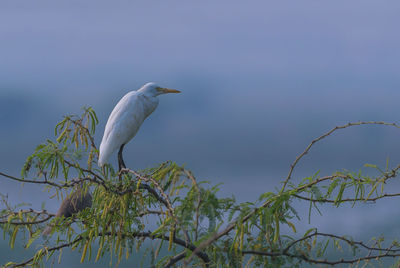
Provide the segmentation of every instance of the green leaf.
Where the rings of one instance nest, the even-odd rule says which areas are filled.
[[[314,231],[315,232],[318,230],[316,228],[312,228],[308,230],[307,230],[303,236],[304,237],[308,236],[310,233]]]
[[[364,164],[364,167],[377,168],[377,165],[371,164]]]
[[[326,195],[326,197],[329,197],[335,188],[338,186],[340,179],[336,178],[338,179],[336,179],[329,185]]]
[[[347,183],[345,182],[344,181],[341,185],[339,192],[336,198],[335,199],[335,205],[338,206],[339,206],[340,202],[342,199],[344,190],[345,190]]]
[[[13,249],[14,247],[16,236],[18,232],[19,226],[20,225],[16,225],[13,232],[11,237],[10,240],[10,248]]]
[[[39,228],[35,233],[33,233],[31,237],[28,241],[28,242],[25,247],[26,249],[30,247],[33,242],[39,237],[40,237],[41,231]]]

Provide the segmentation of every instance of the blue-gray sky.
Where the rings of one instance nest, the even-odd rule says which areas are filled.
[[[238,199],[253,201],[256,195],[277,187],[294,159],[313,139],[336,125],[359,120],[382,120],[399,123],[400,73],[400,36],[398,32],[400,3],[394,0],[382,2],[366,0],[350,1],[197,1],[64,1],[28,1],[10,0],[0,2],[0,170],[18,175],[20,166],[37,144],[52,136],[54,126],[64,114],[79,113],[82,106],[92,106],[98,113],[101,122],[96,137],[99,143],[107,117],[118,100],[128,91],[136,89],[146,82],[155,81],[165,86],[182,90],[180,95],[162,96],[157,110],[145,123],[139,133],[125,150],[127,164],[135,168],[143,168],[168,159],[183,163],[202,179],[224,183],[221,195],[235,194]],[[400,132],[394,129],[378,127],[360,127],[338,133],[312,150],[295,174],[299,177],[309,175],[320,169],[323,175],[342,168],[358,170],[365,163],[384,164],[387,157],[394,166],[400,159]],[[315,217],[314,222],[323,228],[361,236],[373,230],[377,236],[391,225],[399,216],[394,201],[352,210],[327,209],[323,217]],[[1,179],[1,192],[8,192],[11,200],[31,202],[37,207],[46,197],[39,187],[20,186]],[[57,201],[48,204],[49,210],[57,210]],[[79,257],[71,257],[68,261],[79,263]]]

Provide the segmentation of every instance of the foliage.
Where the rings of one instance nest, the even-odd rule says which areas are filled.
[[[313,175],[295,183],[292,178],[293,170],[302,157],[307,154],[313,145],[338,130],[354,126],[370,124],[399,127],[395,125],[383,122],[359,122],[337,127],[311,142],[304,152],[298,156],[290,168],[288,175],[279,191],[263,193],[255,203],[237,203],[234,198],[222,198],[218,196],[219,186],[214,186],[205,181],[200,181],[185,167],[169,161],[143,171],[135,171],[127,168],[116,172],[110,164],[101,169],[96,166],[98,151],[93,138],[98,120],[92,108],[85,108],[82,116],[66,116],[55,128],[56,139],[47,141],[38,146],[22,168],[21,177],[0,173],[3,177],[22,183],[42,184],[55,195],[62,198],[79,188],[91,192],[93,199],[92,205],[69,218],[57,217],[43,209],[21,209],[8,203],[6,196],[2,196],[3,208],[0,212],[0,225],[12,249],[19,232],[24,234],[26,249],[40,238],[43,228],[51,223],[56,240],[47,240],[30,259],[11,261],[2,265],[9,267],[44,265],[45,261],[57,253],[62,262],[62,249],[67,247],[81,251],[81,262],[94,262],[111,254],[113,263],[119,263],[122,258],[131,259],[134,251],[147,248],[152,253],[145,258],[150,258],[155,267],[170,267],[174,265],[194,267],[298,267],[303,264],[367,264],[371,260],[400,256],[400,244],[396,241],[389,242],[381,238],[367,242],[355,241],[350,237],[324,233],[314,228],[298,235],[296,226],[301,219],[292,204],[302,201],[308,202],[310,207],[309,215],[323,204],[330,204],[338,207],[345,203],[368,203],[400,195],[400,193],[385,193],[385,187],[398,173],[400,165],[382,170],[372,164],[365,167],[376,170],[379,175],[372,177],[361,172],[340,171],[328,176]],[[349,248],[352,256],[346,258],[326,259],[327,250],[336,250],[340,253],[344,248]],[[143,242],[149,239],[159,241],[154,248]],[[163,249],[168,254],[159,254]]]

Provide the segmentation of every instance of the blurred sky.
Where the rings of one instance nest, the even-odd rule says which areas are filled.
[[[166,160],[173,160],[193,170],[198,177],[216,183],[223,182],[221,196],[234,194],[239,201],[254,201],[261,192],[273,190],[287,174],[289,165],[311,140],[337,125],[360,120],[381,120],[399,123],[400,71],[399,2],[394,0],[382,1],[361,0],[349,1],[227,1],[105,1],[101,0],[37,1],[8,0],[0,2],[0,154],[0,170],[17,176],[24,161],[37,145],[53,135],[54,125],[66,114],[79,114],[82,106],[92,106],[101,118],[95,141],[100,142],[106,120],[113,107],[124,94],[139,87],[146,82],[155,81],[164,86],[182,90],[183,94],[161,96],[159,108],[144,124],[136,137],[125,149],[125,160],[130,167],[141,169]],[[320,170],[322,176],[343,169],[359,170],[366,163],[385,165],[387,157],[392,167],[400,161],[400,131],[393,128],[368,126],[358,127],[337,133],[324,142],[315,146],[296,171],[295,178],[311,175]],[[400,214],[393,201],[371,205],[340,209],[324,208],[324,216],[311,219],[322,231],[334,231],[359,237],[396,233]],[[28,202],[37,207],[50,196],[39,187],[21,186],[1,178],[1,193],[8,193],[11,201]],[[65,259],[63,265],[78,264],[80,257],[78,253]],[[53,201],[46,204],[49,210],[56,211],[59,202]],[[304,229],[309,228],[304,214]],[[307,211],[299,204],[300,211]],[[392,191],[400,188],[394,185]]]

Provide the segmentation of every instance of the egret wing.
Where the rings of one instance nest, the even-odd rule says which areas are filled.
[[[125,95],[118,103],[113,110],[107,122],[100,147],[99,166],[101,166],[106,163],[111,154],[121,147],[120,146],[129,142],[136,134],[145,118],[144,108],[135,90]]]

